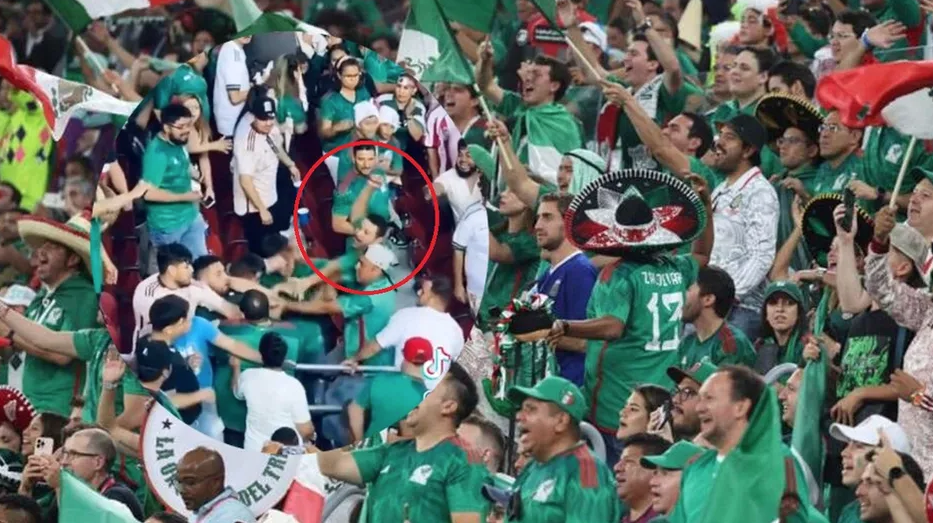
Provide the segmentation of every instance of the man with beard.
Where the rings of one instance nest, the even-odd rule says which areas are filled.
[[[716,240],[711,255],[710,264],[723,268],[731,277],[735,286],[736,305],[729,316],[729,321],[744,332],[749,339],[757,339],[761,321],[760,311],[763,304],[763,291],[767,284],[767,276],[775,255],[778,214],[778,202],[776,192],[759,167],[767,136],[763,127],[752,115],[740,114],[720,126],[718,139],[715,145],[713,167],[725,175],[725,180],[712,193],[712,210]]]
[[[186,148],[193,123],[192,116],[188,109],[179,104],[170,104],[163,109],[160,116],[162,127],[160,133],[150,140],[143,156],[142,180],[152,185],[145,194],[148,229],[151,243],[156,248],[173,243],[182,243],[196,258],[207,254],[205,234],[207,226],[199,210],[201,195],[192,189],[189,156]]]
[[[679,498],[683,470],[703,452],[703,448],[687,441],[680,441],[670,446],[662,455],[645,456],[641,458],[641,467],[654,471],[649,482],[652,502],[651,510],[659,516],[651,523],[659,523],[667,520],[663,519],[671,514]]]
[[[377,167],[378,159],[376,148],[372,145],[359,144],[352,147],[353,155],[354,169],[345,176],[336,190],[332,212],[332,225],[335,233],[352,237],[347,239],[348,247],[352,244],[355,231],[353,224],[356,220],[370,214],[374,214],[388,221],[391,213],[390,191],[383,171]]]
[[[569,195],[546,194],[540,199],[535,226],[536,242],[541,249],[542,257],[550,266],[535,282],[535,291],[547,295],[553,300],[552,311],[554,317],[564,320],[586,320],[587,305],[599,272],[586,255],[571,243],[566,237],[563,217],[569,207],[573,197]],[[586,345],[585,340],[563,336],[556,343],[556,356],[561,376],[579,386],[583,386]]]
[[[570,382],[560,377],[550,376],[539,382],[533,388],[513,387],[508,394],[508,399],[520,409],[516,417],[519,427],[519,446],[532,457],[516,479],[512,492],[489,487],[484,488],[484,493],[498,504],[506,508],[508,522],[521,521],[577,523],[621,521],[621,508],[610,469],[594,455],[582,439],[580,424],[586,416],[587,403],[580,390]]]
[[[687,292],[683,316],[684,322],[694,326],[695,331],[683,338],[678,350],[681,359],[680,364],[682,368],[689,368],[698,363],[707,361],[717,366],[727,364],[741,364],[751,367],[755,363],[756,355],[753,345],[745,335],[726,321],[735,299],[735,287],[729,274],[717,267],[708,266],[700,269],[696,280]]]
[[[654,499],[650,483],[653,476],[651,468],[643,465],[642,460],[647,456],[656,456],[665,453],[671,444],[656,434],[639,433],[623,440],[624,449],[621,458],[614,468],[618,496],[627,508],[627,512],[622,519],[622,523],[648,523],[659,515],[653,508]]]
[[[472,204],[483,199],[483,193],[481,187],[482,172],[477,168],[476,164],[469,151],[466,141],[461,138],[458,142],[458,155],[453,168],[443,173],[434,180],[435,191],[438,198],[446,196],[454,215],[455,220],[458,224],[465,212]]]
[[[219,452],[205,447],[197,447],[184,455],[178,463],[177,472],[174,483],[187,509],[193,513],[198,523],[227,523],[232,522],[255,523],[256,519],[246,504],[241,501],[234,489],[226,485],[226,473],[223,458]]]
[[[700,431],[700,422],[697,412],[697,406],[699,402],[699,392],[702,386],[708,378],[717,372],[717,367],[709,362],[700,362],[687,369],[676,367],[667,368],[667,375],[677,385],[672,393],[671,423],[673,434],[676,440],[692,441],[696,444]]]
[[[482,486],[488,476],[479,454],[457,437],[457,428],[476,408],[478,397],[475,384],[463,368],[453,362],[449,371],[433,391],[409,413],[405,421],[414,435],[413,439],[351,452],[341,449],[319,453],[318,461],[321,473],[331,478],[359,485],[368,484],[369,514],[378,514],[379,521],[449,521],[453,523],[478,523],[487,506],[481,495]]]
[[[278,172],[280,163],[290,171],[293,180],[300,180],[301,173],[285,151],[283,138],[276,122],[276,103],[270,98],[261,95],[252,102],[248,112],[236,126],[233,143],[233,171],[236,181],[233,185],[234,212],[240,217],[251,252],[260,252],[263,239],[269,234],[287,229],[292,214],[280,212],[279,197],[277,187]]]

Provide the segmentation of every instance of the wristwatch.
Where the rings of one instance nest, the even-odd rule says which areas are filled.
[[[889,483],[893,484],[896,480],[904,476],[905,472],[903,468],[899,467],[895,467],[890,470],[889,475]]]

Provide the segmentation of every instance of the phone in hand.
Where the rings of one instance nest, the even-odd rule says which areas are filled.
[[[852,222],[854,218],[855,206],[855,194],[851,189],[847,188],[844,192],[843,197],[843,204],[845,208],[845,213],[841,224],[840,225],[845,232],[851,231],[852,227]]]
[[[212,196],[207,196],[203,201],[203,206],[208,209],[214,206],[215,204],[215,198]]]
[[[54,443],[52,438],[46,437],[41,437],[36,440],[34,450],[34,455],[41,456],[51,456],[54,451]]]
[[[663,416],[662,427],[671,423],[672,423],[672,414],[673,404],[671,400],[666,400],[662,405],[662,410]]]

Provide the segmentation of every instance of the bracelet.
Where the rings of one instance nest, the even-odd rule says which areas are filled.
[[[909,401],[912,405],[916,406],[920,406],[923,400],[926,390],[925,388],[916,391],[909,396]]]
[[[869,51],[873,51],[875,47],[871,42],[868,37],[868,29],[866,29],[860,37],[860,41],[863,46]]]
[[[121,383],[117,382],[112,383],[104,382],[103,385],[103,389],[106,390],[113,390],[117,389],[120,385],[120,384]]]

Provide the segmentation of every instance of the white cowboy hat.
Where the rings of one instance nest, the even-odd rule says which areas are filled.
[[[65,223],[57,222],[49,219],[31,216],[20,218],[17,223],[20,236],[33,250],[39,247],[46,241],[51,241],[65,246],[81,258],[89,274],[93,275],[91,259],[91,244],[89,235],[91,227],[90,216],[89,212],[85,212],[74,216]],[[111,275],[116,275],[116,268],[104,249],[101,249],[101,257],[104,267],[104,274]]]

